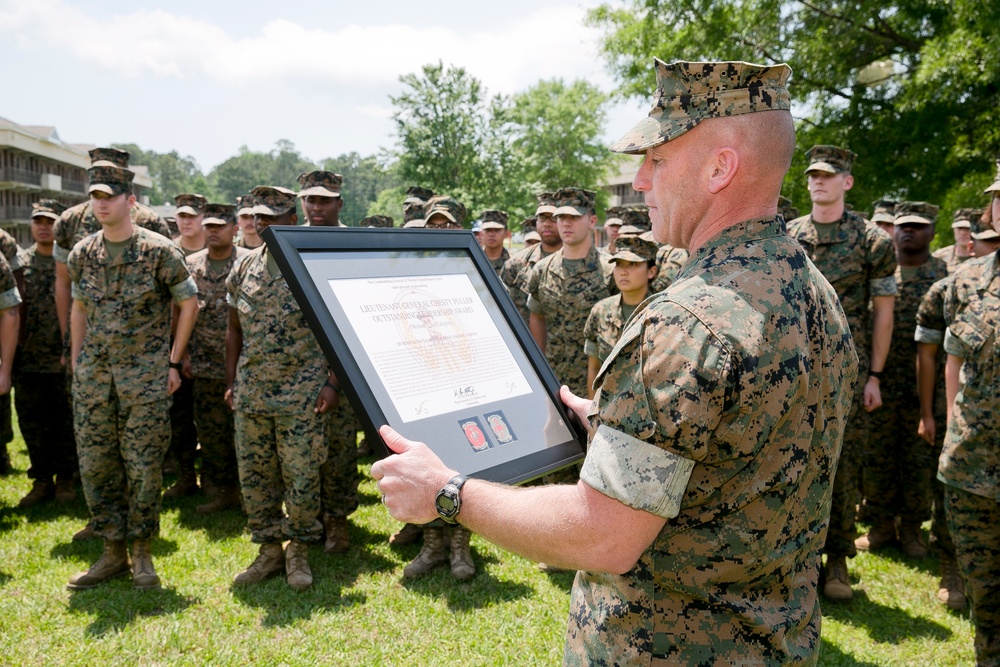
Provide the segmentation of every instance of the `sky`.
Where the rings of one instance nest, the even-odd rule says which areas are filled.
[[[584,79],[609,92],[615,86],[598,55],[599,31],[584,25],[586,10],[601,3],[597,0],[509,0],[488,3],[427,0],[419,2],[367,2],[235,1],[0,0],[0,63],[4,63],[0,116],[24,125],[53,125],[65,143],[135,143],[144,149],[193,156],[205,173],[247,145],[251,150],[270,151],[278,139],[290,139],[301,153],[314,161],[354,151],[367,156],[394,145],[390,96],[402,93],[399,77],[436,62],[463,67],[493,94],[522,92],[543,78]],[[610,105],[605,137],[612,142],[649,111],[649,101],[629,101]]]

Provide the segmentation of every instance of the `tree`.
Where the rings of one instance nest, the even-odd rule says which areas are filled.
[[[607,172],[617,164],[616,156],[609,152],[602,137],[606,116],[605,105],[609,97],[593,85],[579,79],[568,85],[560,79],[539,82],[524,92],[514,95],[510,104],[503,111],[509,121],[513,147],[525,179],[530,179],[531,191],[552,190],[565,186],[579,186],[600,191],[598,185]]]
[[[886,196],[935,202],[943,206],[940,229],[950,234],[950,213],[955,207],[983,205],[982,188],[992,181],[993,159],[1000,148],[1000,36],[1000,4],[986,0],[888,0],[836,0],[820,3],[813,0],[631,0],[623,6],[606,4],[590,12],[589,22],[605,30],[601,48],[609,68],[620,83],[619,96],[649,98],[654,85],[650,56],[676,54],[678,59],[745,60],[760,62],[788,62],[794,71],[789,86],[799,123],[798,150],[784,190],[804,211],[809,209],[804,176],[805,150],[818,142],[848,146],[859,155],[854,173],[856,184],[848,199],[860,210],[868,209],[872,200]]]
[[[298,186],[297,178],[301,173],[318,169],[316,165],[298,152],[292,142],[283,139],[276,142],[275,148],[267,153],[252,151],[245,145],[240,147],[239,154],[228,159],[215,167],[209,175],[210,182],[214,183],[223,201],[235,202],[237,197],[247,193],[258,185],[280,186],[296,190]]]
[[[153,185],[150,195],[150,202],[155,205],[171,202],[176,195],[184,193],[200,193],[211,199],[217,194],[206,180],[194,158],[180,155],[176,150],[163,154],[152,151],[145,151],[135,144],[114,144],[114,147],[127,151],[131,154],[130,165],[147,166]]]

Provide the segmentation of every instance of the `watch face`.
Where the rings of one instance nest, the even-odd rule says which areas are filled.
[[[459,505],[459,496],[458,489],[449,485],[442,489],[436,497],[435,502],[436,508],[440,516],[443,518],[449,519],[458,513]]]
[[[454,500],[450,496],[446,495],[442,495],[438,500],[438,508],[444,513],[449,513],[454,511],[455,507]]]

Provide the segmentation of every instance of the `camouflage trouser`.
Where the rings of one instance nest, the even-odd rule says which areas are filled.
[[[169,398],[133,405],[120,405],[115,387],[79,386],[74,386],[74,423],[82,484],[96,534],[107,540],[146,539],[158,534],[162,478],[162,463],[169,444]]]
[[[855,525],[856,508],[859,498],[858,482],[861,459],[868,439],[869,417],[863,406],[860,388],[856,393],[845,427],[843,443],[834,480],[829,528],[824,549],[828,555],[853,557],[856,553],[854,542],[857,536]],[[859,379],[859,386],[864,384]]]
[[[236,486],[238,482],[238,474],[234,438],[234,422],[233,413],[223,400],[227,385],[225,379],[203,378],[195,378],[193,386],[195,423],[202,450],[202,476],[217,487],[229,487]]]
[[[1000,503],[993,499],[969,493],[949,485],[945,490],[945,508],[960,570],[965,583],[967,597],[970,602],[975,633],[975,647],[977,666],[1000,666]]]
[[[919,402],[916,397],[903,395],[888,388],[883,393],[883,406],[870,414],[870,432],[864,456],[863,473],[865,502],[872,525],[891,523],[898,516],[902,524],[919,525],[931,517],[932,489],[935,479],[940,448],[929,444],[917,434],[920,418]]]
[[[322,538],[323,530],[320,520],[320,468],[327,456],[328,415],[314,415],[311,410],[304,414],[269,416],[238,411],[235,415],[236,449],[241,489],[253,543],[268,543],[291,539],[314,543]],[[287,514],[282,508],[283,501]]]
[[[71,475],[77,471],[77,458],[73,430],[73,416],[64,373],[32,373],[15,371],[13,379],[15,392],[14,400],[17,411],[19,425],[28,453],[31,465],[27,473],[30,479],[49,479],[57,475]]]
[[[323,513],[336,517],[346,517],[358,508],[358,496],[357,492],[359,481],[357,465],[357,421],[356,416],[347,399],[341,395],[337,406],[330,412],[328,442],[328,457],[321,467],[321,500]]]
[[[170,406],[170,422],[171,430],[170,453],[180,463],[193,462],[198,444],[198,434],[196,430],[194,419],[194,411],[193,380],[181,376],[182,382],[181,386],[172,396],[172,402]]]
[[[587,375],[588,361],[586,356],[584,355],[581,347],[579,358],[575,363],[565,363],[553,365],[553,370],[559,383],[568,387],[574,394],[585,398],[588,394],[587,381]]]

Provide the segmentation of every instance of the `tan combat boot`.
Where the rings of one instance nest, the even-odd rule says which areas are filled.
[[[293,539],[286,548],[285,557],[286,579],[289,586],[296,590],[305,590],[313,585],[313,577],[308,562],[308,547],[306,543]]]
[[[438,527],[425,527],[423,531],[424,539],[423,547],[417,557],[404,568],[403,574],[404,578],[417,578],[427,574],[437,567],[448,561],[446,550],[446,529]]]
[[[55,492],[54,496],[57,503],[63,504],[72,502],[76,500],[77,496],[72,475],[61,474],[56,476],[55,488]]]
[[[179,468],[178,477],[174,484],[163,493],[163,499],[173,499],[195,495],[199,489],[197,481],[197,476],[193,461],[186,461],[178,464]]]
[[[240,585],[255,583],[262,581],[280,572],[284,566],[284,552],[280,543],[275,542],[262,544],[259,549],[259,555],[249,567],[234,578],[234,583]]]
[[[900,524],[899,534],[902,552],[909,557],[917,559],[922,559],[928,556],[928,548],[923,540],[919,524]]]
[[[134,588],[142,590],[149,589],[155,589],[160,587],[160,580],[155,570],[150,549],[149,539],[134,539],[132,546],[132,562],[131,569]]]
[[[388,542],[390,545],[401,546],[419,541],[423,536],[424,529],[422,525],[407,523],[397,532],[390,536]]]
[[[55,490],[55,486],[50,478],[38,478],[33,481],[32,489],[19,501],[18,506],[22,508],[28,508],[39,504],[51,498]]]
[[[350,546],[350,540],[348,522],[346,517],[338,517],[327,515],[324,518],[324,522],[326,537],[324,545],[324,552],[328,554],[336,554],[346,552]]]
[[[826,568],[826,580],[823,592],[825,596],[832,601],[850,601],[853,597],[853,592],[850,586],[849,578],[845,556],[828,556]]]
[[[240,506],[241,497],[238,488],[232,486],[216,487],[211,499],[207,503],[197,506],[195,511],[199,514],[204,515],[210,515],[231,508]]]
[[[464,580],[472,578],[477,572],[471,556],[470,545],[471,531],[461,525],[453,527],[450,548],[450,567],[452,575],[457,579]]]
[[[877,551],[893,544],[896,540],[896,530],[894,522],[890,521],[872,526],[868,533],[859,537],[855,541],[855,548],[862,551]]]
[[[966,606],[966,600],[964,583],[958,571],[956,560],[949,556],[943,555],[941,559],[941,578],[937,595],[938,600],[947,605],[950,609],[958,611],[964,610]]]
[[[106,539],[104,551],[98,561],[86,571],[75,574],[69,580],[67,588],[71,590],[84,590],[93,588],[111,579],[129,573],[129,560],[125,540],[110,541]]]

